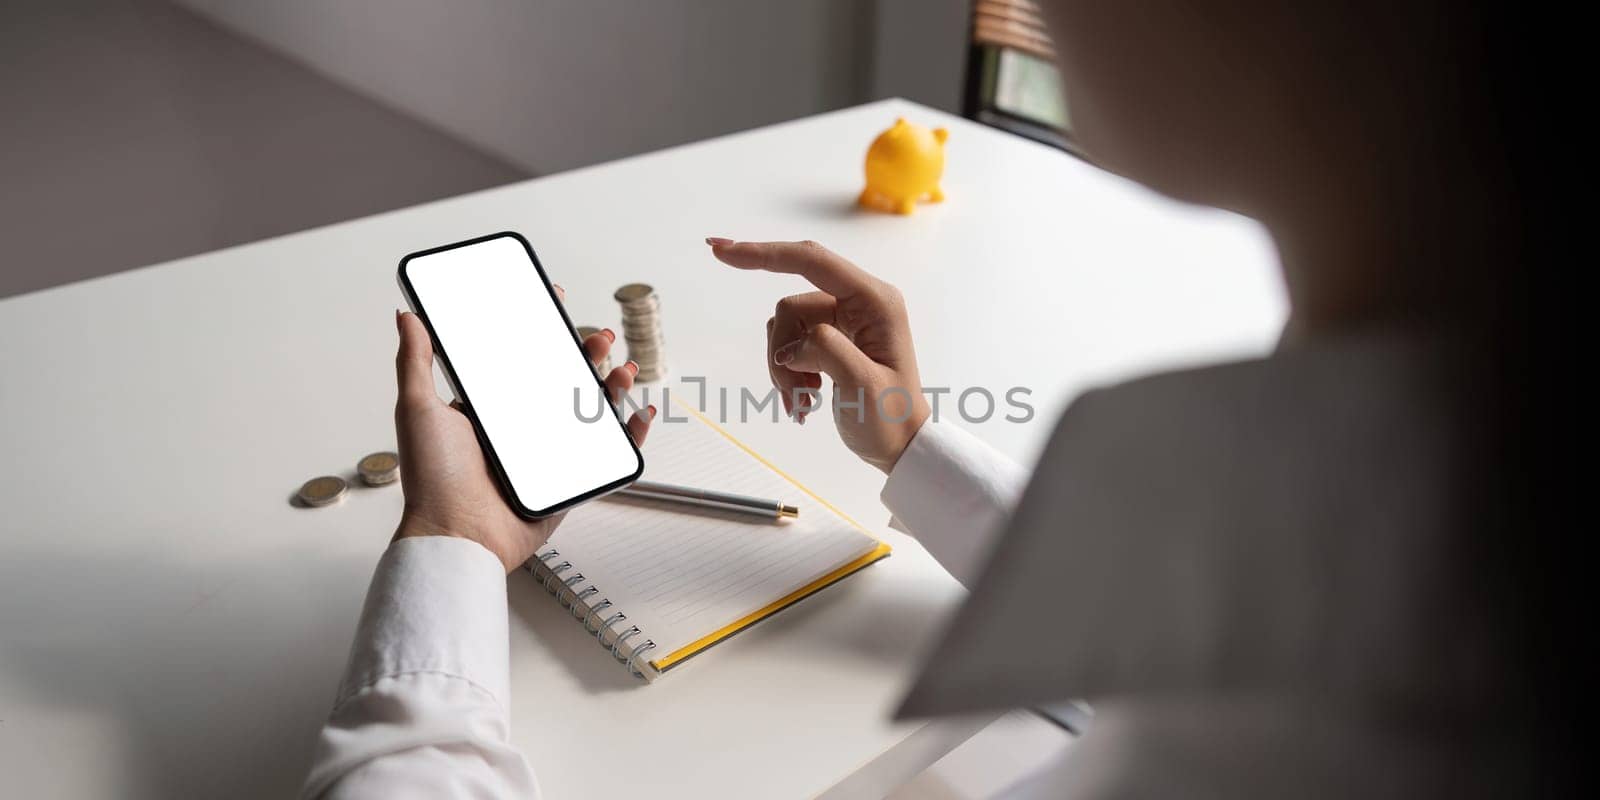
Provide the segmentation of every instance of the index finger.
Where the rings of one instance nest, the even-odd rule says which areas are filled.
[[[867,291],[873,286],[874,280],[869,273],[814,241],[786,242],[731,242],[708,239],[714,256],[726,264],[742,269],[757,269],[771,272],[801,275],[819,289],[842,300]]]

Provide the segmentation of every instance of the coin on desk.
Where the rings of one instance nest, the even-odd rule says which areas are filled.
[[[307,481],[298,492],[297,497],[306,505],[312,507],[319,507],[331,505],[341,500],[346,492],[347,484],[345,480],[336,476],[321,476]]]
[[[373,453],[364,457],[358,462],[357,471],[363,482],[370,486],[381,486],[395,482],[399,477],[399,456],[393,452],[383,451]]]

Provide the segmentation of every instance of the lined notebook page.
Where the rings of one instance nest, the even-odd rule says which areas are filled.
[[[585,578],[578,586],[595,585],[600,591],[590,600],[609,599],[643,635],[658,645],[649,657],[659,659],[760,609],[874,549],[879,543],[821,504],[692,414],[688,422],[656,422],[644,447],[646,470],[643,479],[779,500],[799,507],[800,517],[775,523],[736,514],[685,509],[613,496],[592,501],[572,511],[550,543],[573,568]]]

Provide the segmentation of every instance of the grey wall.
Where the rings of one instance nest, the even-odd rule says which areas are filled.
[[[901,97],[959,114],[964,80],[971,0],[875,0],[873,54],[868,87],[872,98]]]
[[[325,0],[177,0],[229,29],[279,50],[339,82],[418,117],[490,153],[538,173],[561,170],[857,103],[868,97],[874,2],[851,0],[762,1],[738,0]]]
[[[0,298],[15,294],[524,179],[527,172],[321,77],[272,51],[242,40],[162,0],[0,0],[0,240],[6,244],[0,263]]]
[[[0,108],[13,112],[0,123],[0,172],[11,191],[0,193],[0,232],[13,256],[0,269],[0,297],[493,185],[541,172],[553,172],[895,95],[954,111],[960,96],[969,0],[0,0]],[[84,219],[94,220],[92,235],[80,233]]]
[[[951,110],[958,106],[968,0],[353,0],[175,0],[236,33],[255,39],[364,94],[404,111],[488,152],[534,172],[558,171],[885,97],[904,96]]]

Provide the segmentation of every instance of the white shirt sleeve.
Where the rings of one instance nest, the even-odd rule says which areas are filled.
[[[893,515],[891,525],[912,535],[959,581],[970,586],[987,559],[994,538],[1015,505],[1027,481],[1027,470],[957,426],[930,420],[922,425],[892,470],[880,496]]]
[[[417,537],[394,541],[379,561],[368,593],[347,668],[329,720],[319,734],[312,766],[302,793],[305,798],[538,797],[538,787],[529,765],[509,741],[509,638],[504,566],[491,552],[474,542],[450,537]]]

